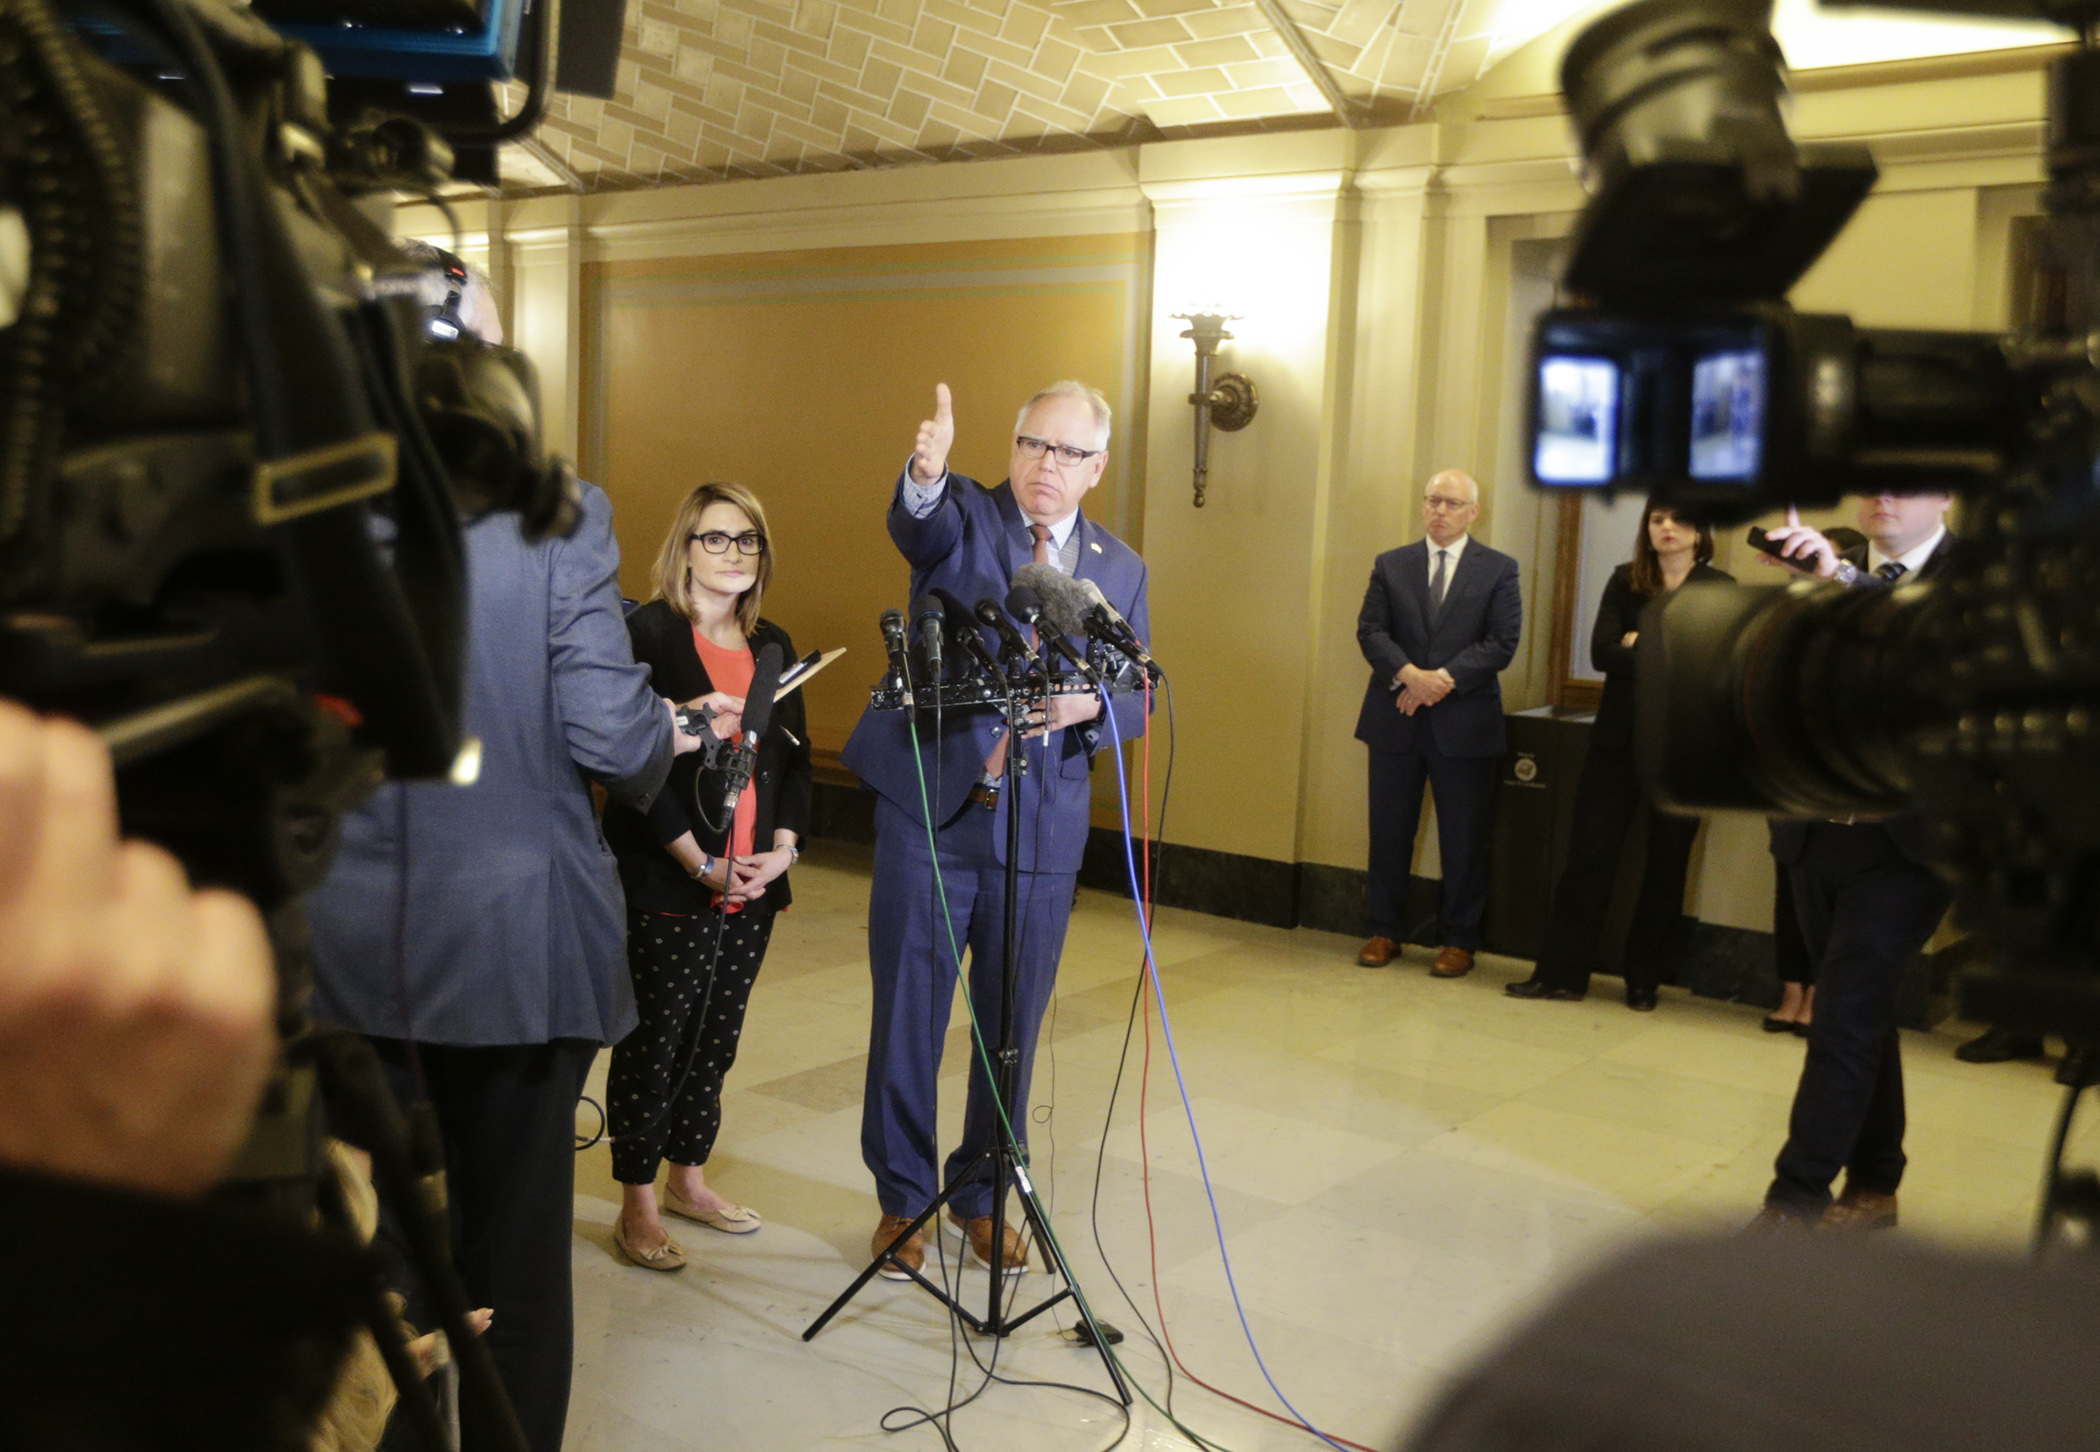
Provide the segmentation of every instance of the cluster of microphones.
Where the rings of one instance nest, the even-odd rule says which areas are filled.
[[[898,610],[885,611],[880,621],[895,689],[906,707],[914,706],[914,694],[945,686],[974,686],[994,691],[1032,680],[1053,689],[1078,681],[1093,689],[1115,686],[1118,677],[1135,670],[1158,682],[1161,671],[1127,621],[1092,581],[1067,575],[1049,564],[1033,563],[1020,568],[1003,603],[988,595],[969,606],[945,588],[934,588],[914,602],[909,619]],[[1000,646],[995,655],[983,630],[990,630]]]

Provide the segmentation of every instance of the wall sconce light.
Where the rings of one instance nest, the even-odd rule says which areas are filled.
[[[1221,343],[1233,337],[1222,325],[1238,316],[1211,311],[1170,315],[1192,325],[1179,336],[1193,340],[1196,351],[1195,389],[1188,397],[1195,410],[1194,461],[1194,507],[1204,506],[1207,483],[1211,427],[1238,432],[1250,422],[1259,408],[1255,383],[1240,373],[1224,373],[1213,378],[1211,368]]]

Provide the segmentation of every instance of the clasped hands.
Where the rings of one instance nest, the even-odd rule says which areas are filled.
[[[1411,664],[1402,666],[1398,676],[1403,688],[1396,693],[1395,706],[1403,715],[1412,716],[1420,709],[1436,704],[1449,695],[1455,687],[1455,680],[1448,671],[1442,668],[1426,671]]]
[[[1022,718],[1020,734],[1025,740],[1047,736],[1050,732],[1095,719],[1100,715],[1101,701],[1097,695],[1073,693],[1050,696],[1043,707]]]

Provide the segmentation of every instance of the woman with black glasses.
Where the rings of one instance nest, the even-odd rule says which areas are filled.
[[[804,707],[799,691],[781,700],[758,747],[756,767],[730,821],[724,820],[722,775],[700,769],[701,752],[681,756],[646,814],[612,803],[604,816],[607,837],[618,858],[628,906],[628,952],[640,1016],[639,1026],[615,1048],[607,1080],[613,1168],[624,1192],[614,1243],[638,1267],[667,1271],[682,1268],[686,1256],[662,1225],[660,1209],[732,1235],[757,1231],[761,1218],[707,1186],[703,1172],[720,1126],[721,1092],[776,913],[790,902],[788,879],[809,814],[811,771]],[[655,565],[656,597],[627,618],[635,658],[652,669],[652,689],[686,702],[714,690],[742,699],[750,687],[757,652],[774,643],[790,663],[796,656],[787,633],[758,615],[775,564],[761,504],[741,484],[709,483],[696,488],[681,505]],[[672,1164],[661,1205],[654,1190],[659,1164]]]

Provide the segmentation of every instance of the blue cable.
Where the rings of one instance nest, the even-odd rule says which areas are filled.
[[[1212,1215],[1214,1231],[1231,1297],[1249,1349],[1272,1393],[1306,1432],[1340,1452],[1349,1450],[1315,1427],[1286,1397],[1265,1365],[1239,1295],[1193,1109],[1178,1059],[1178,1054],[1154,955],[1135,856],[1127,778],[1121,752],[1122,740],[1105,687],[1100,694],[1113,745],[1127,870],[1144,950],[1145,963],[1162,1023],[1163,1035],[1195,1148],[1200,1175]]]

